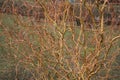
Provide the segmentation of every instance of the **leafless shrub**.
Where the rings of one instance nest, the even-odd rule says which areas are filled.
[[[108,2],[105,0],[102,4],[100,3],[96,0],[92,2],[89,2],[85,0],[72,4],[71,4],[67,1],[63,1],[57,2],[57,0],[53,1],[52,0],[46,1],[42,0],[42,1],[37,0],[30,3],[29,1],[21,1],[20,5],[16,3],[12,0],[8,0],[8,2],[6,1],[3,5],[1,11],[3,13],[8,13],[12,14],[13,22],[14,24],[10,27],[1,22],[0,26],[3,31],[2,34],[3,35],[7,37],[5,39],[6,45],[3,46],[5,47],[10,51],[6,52],[11,55],[7,57],[8,61],[10,56],[14,62],[15,72],[14,71],[15,74],[14,79],[16,80],[20,79],[31,80],[83,80],[103,80],[110,79],[113,77],[119,77],[119,75],[113,75],[115,76],[110,75],[110,71],[115,68],[115,69],[119,69],[119,65],[113,67],[113,63],[116,62],[116,57],[120,55],[119,52],[120,51],[118,42],[119,44],[120,35],[117,35],[113,36],[114,32],[108,33],[110,32],[109,28],[106,27],[106,21],[105,10],[110,6],[105,4]],[[110,18],[112,18],[111,26],[114,27],[116,24],[113,18],[114,18],[114,14],[110,13]],[[117,28],[119,31],[119,27],[117,24]],[[79,22],[78,26],[75,24]],[[0,15],[3,16],[3,14]],[[98,14],[95,13],[97,12]]]

